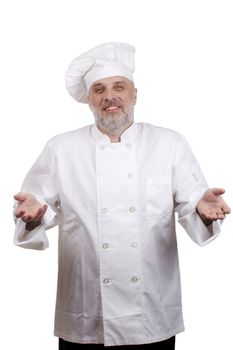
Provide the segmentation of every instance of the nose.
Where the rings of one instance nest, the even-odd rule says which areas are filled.
[[[108,101],[111,100],[116,97],[115,92],[110,89],[106,89],[103,96],[104,101]]]

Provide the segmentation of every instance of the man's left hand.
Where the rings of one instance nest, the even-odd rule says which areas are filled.
[[[199,201],[196,208],[198,213],[202,220],[206,225],[208,225],[215,221],[219,219],[223,220],[226,216],[228,214],[231,212],[230,208],[223,199],[221,195],[225,193],[225,190],[220,188],[214,188],[207,190]]]

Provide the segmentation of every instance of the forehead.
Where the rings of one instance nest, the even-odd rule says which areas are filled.
[[[111,86],[115,84],[120,83],[127,85],[133,85],[133,81],[132,83],[128,78],[121,76],[114,76],[112,77],[104,78],[96,81],[92,84],[91,88],[101,85],[102,86]]]

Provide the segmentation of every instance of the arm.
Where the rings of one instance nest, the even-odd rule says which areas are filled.
[[[212,202],[218,198],[217,202],[223,204],[221,196],[213,193],[213,189],[209,190],[206,182],[198,163],[185,139],[182,136],[176,146],[173,168],[173,184],[175,207],[179,217],[178,221],[189,235],[192,240],[201,246],[205,245],[218,236],[220,232],[220,223],[218,219],[219,217],[216,213],[216,202]],[[210,217],[207,213],[209,214],[212,213]],[[211,212],[210,207],[213,211]]]
[[[59,203],[59,195],[57,187],[56,168],[54,158],[54,151],[53,142],[50,141],[46,146],[41,154],[28,173],[21,188],[21,192],[15,196],[16,203],[14,214],[15,214],[16,226],[14,237],[14,243],[21,247],[32,249],[42,250],[48,247],[48,241],[46,233],[46,230],[54,226],[58,223],[60,212],[55,203]]]

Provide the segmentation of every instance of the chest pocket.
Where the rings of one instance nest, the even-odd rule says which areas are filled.
[[[147,218],[157,223],[164,223],[169,222],[173,214],[173,201],[171,181],[171,177],[147,177],[146,182],[146,202]]]

